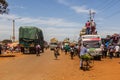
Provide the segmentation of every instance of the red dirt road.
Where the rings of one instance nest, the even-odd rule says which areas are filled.
[[[73,60],[70,59],[70,55],[69,54],[65,55],[64,52],[61,52],[61,54],[58,59],[59,60],[55,60],[54,57],[53,52],[49,50],[46,50],[45,53],[41,54],[41,56],[37,56],[33,54],[31,55],[25,55],[17,53],[16,55],[18,56],[14,57],[0,57],[0,80],[120,80],[120,75],[119,77],[120,71],[120,58],[115,58],[111,59],[107,58],[108,59],[102,59],[102,61],[94,61],[94,66],[89,70],[91,71],[83,71],[79,69],[79,59],[76,55]]]

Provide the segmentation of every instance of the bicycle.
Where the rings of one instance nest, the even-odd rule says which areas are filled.
[[[93,57],[89,55],[89,58],[88,55],[85,55],[81,57],[82,61],[82,68],[84,71],[89,70],[90,70],[91,67],[93,67],[94,61]]]

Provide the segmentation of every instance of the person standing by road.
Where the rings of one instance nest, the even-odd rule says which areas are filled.
[[[83,44],[80,49],[80,57],[87,53],[87,49],[85,44]],[[83,60],[84,59],[80,58],[80,69],[84,68],[83,67]]]
[[[2,46],[0,44],[0,56],[2,53]]]
[[[100,48],[101,48],[102,57],[103,59],[104,53],[104,44],[101,44]]]
[[[104,46],[104,52],[103,50],[104,54],[105,59],[107,56],[108,49],[107,48],[105,44]]]
[[[36,46],[36,56],[40,56],[40,51],[41,47],[38,43]]]
[[[109,48],[109,56],[111,60],[113,58],[113,54],[115,50],[115,48],[113,44],[110,44],[108,50]]]
[[[115,46],[115,55],[118,59],[120,55],[119,53],[120,53],[119,49],[120,51],[120,48],[118,44]]]

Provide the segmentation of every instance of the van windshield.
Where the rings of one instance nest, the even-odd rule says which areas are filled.
[[[84,41],[83,44],[88,45],[85,47],[90,48],[100,48],[101,44],[99,41]]]

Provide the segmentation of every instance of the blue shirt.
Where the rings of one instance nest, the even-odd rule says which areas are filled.
[[[81,47],[80,54],[80,56],[86,54],[87,52],[87,48],[83,47]]]

